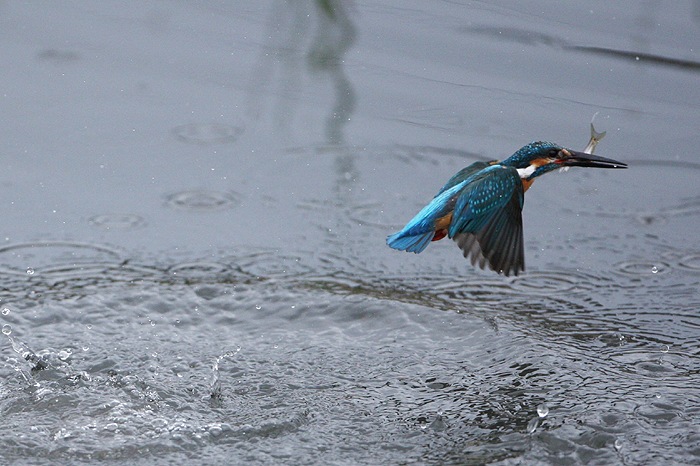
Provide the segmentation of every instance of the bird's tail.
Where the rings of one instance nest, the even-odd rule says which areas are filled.
[[[422,234],[408,235],[405,231],[401,231],[388,236],[386,241],[387,245],[394,249],[410,252],[413,252],[417,254],[421,252],[429,245],[433,238],[435,233],[433,230]]]

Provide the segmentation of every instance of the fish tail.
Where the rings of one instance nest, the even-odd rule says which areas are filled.
[[[603,138],[606,134],[606,131],[601,132],[597,132],[594,127],[593,122],[590,123],[591,135],[591,140],[594,140],[598,142],[603,139]]]

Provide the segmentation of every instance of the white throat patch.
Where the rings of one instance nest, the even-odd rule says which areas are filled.
[[[518,168],[517,171],[521,179],[525,179],[529,177],[533,174],[537,167],[535,165],[531,165],[525,168]]]

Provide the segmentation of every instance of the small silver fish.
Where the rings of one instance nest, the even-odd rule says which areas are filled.
[[[592,155],[594,152],[598,144],[603,138],[606,134],[606,131],[599,133],[595,130],[593,125],[593,121],[591,121],[590,126],[590,131],[591,133],[590,138],[583,152]],[[558,171],[562,172],[566,172],[571,167],[563,167]],[[594,119],[597,114],[596,112],[592,120]]]
[[[593,125],[593,121],[597,113],[593,117],[590,124],[591,135],[588,143],[584,150],[584,153],[593,154],[598,144],[603,138],[606,134],[606,132],[598,133],[595,129]]]

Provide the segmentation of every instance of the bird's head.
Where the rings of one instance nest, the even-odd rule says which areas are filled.
[[[511,156],[500,164],[516,168],[522,179],[529,180],[555,169],[576,166],[595,168],[627,168],[627,164],[610,159],[564,148],[554,143],[538,141],[522,147]]]

